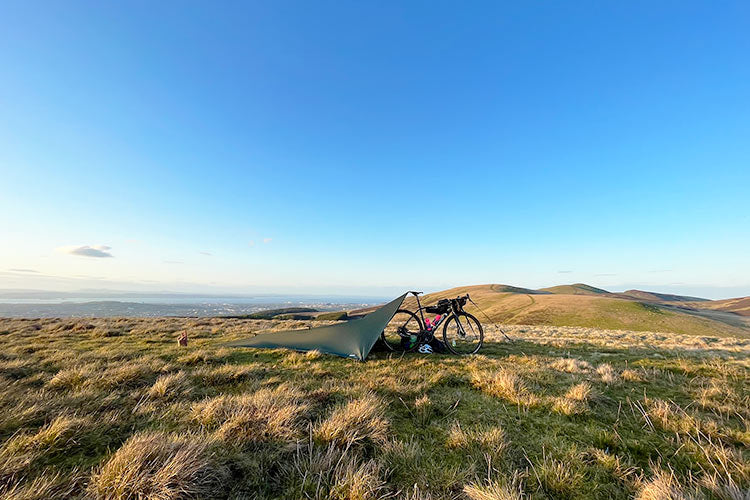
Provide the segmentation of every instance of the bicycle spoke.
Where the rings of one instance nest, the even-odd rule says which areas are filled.
[[[448,349],[457,354],[471,354],[476,352],[481,346],[483,340],[483,336],[481,330],[481,326],[476,318],[465,313],[459,313],[449,320],[444,331],[444,341],[446,342]]]
[[[399,310],[386,326],[382,334],[382,338],[388,348],[394,351],[399,351],[410,350],[415,344],[421,330],[421,324],[414,313],[404,310]]]

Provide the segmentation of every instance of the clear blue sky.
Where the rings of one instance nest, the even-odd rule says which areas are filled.
[[[17,2],[0,7],[0,288],[148,288],[170,290],[251,290],[368,291],[498,282],[532,287],[579,281],[615,289],[632,285],[722,297],[750,294],[750,5],[746,2],[167,2]]]

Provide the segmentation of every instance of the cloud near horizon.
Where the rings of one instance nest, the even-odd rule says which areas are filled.
[[[82,245],[80,246],[64,246],[57,249],[60,252],[72,255],[99,258],[112,258],[113,256],[109,251],[111,247],[104,245],[88,246],[90,245]]]

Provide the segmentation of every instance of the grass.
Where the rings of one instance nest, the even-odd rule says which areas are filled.
[[[306,321],[197,318],[113,319],[84,320],[0,320],[4,348],[0,354],[0,497],[12,499],[51,498],[150,498],[473,499],[748,499],[750,478],[750,340],[546,326],[513,326],[505,328],[515,342],[503,342],[500,333],[488,326],[486,347],[475,357],[372,354],[365,364],[320,354],[267,350],[226,349],[222,343],[263,331],[311,325]],[[188,331],[189,346],[178,347],[175,337]]]

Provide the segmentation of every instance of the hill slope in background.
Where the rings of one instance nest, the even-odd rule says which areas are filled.
[[[699,300],[691,302],[683,301],[683,297],[644,292],[651,300],[615,293],[581,284],[557,286],[534,291],[513,291],[522,289],[505,285],[489,284],[454,288],[426,295],[421,299],[423,304],[432,304],[443,298],[450,298],[469,293],[480,309],[493,321],[506,324],[572,326],[639,331],[666,332],[704,336],[730,336],[750,338],[750,319],[734,312],[731,308],[747,314],[750,299],[732,299],[736,302]],[[474,305],[468,303],[466,310],[475,315],[482,321],[488,320]],[[411,296],[406,302],[407,307],[415,307],[415,301]]]
[[[701,298],[660,293],[637,290],[628,290],[617,295],[638,300],[641,300],[655,302],[711,302],[710,300]]]
[[[581,283],[577,283],[570,285],[561,285],[540,289],[540,291],[556,294],[577,295],[611,295],[609,291]]]
[[[750,317],[750,297],[743,297],[739,298],[735,298],[711,301],[691,302],[682,305],[693,308],[700,309],[705,309],[728,312],[743,316]]]

